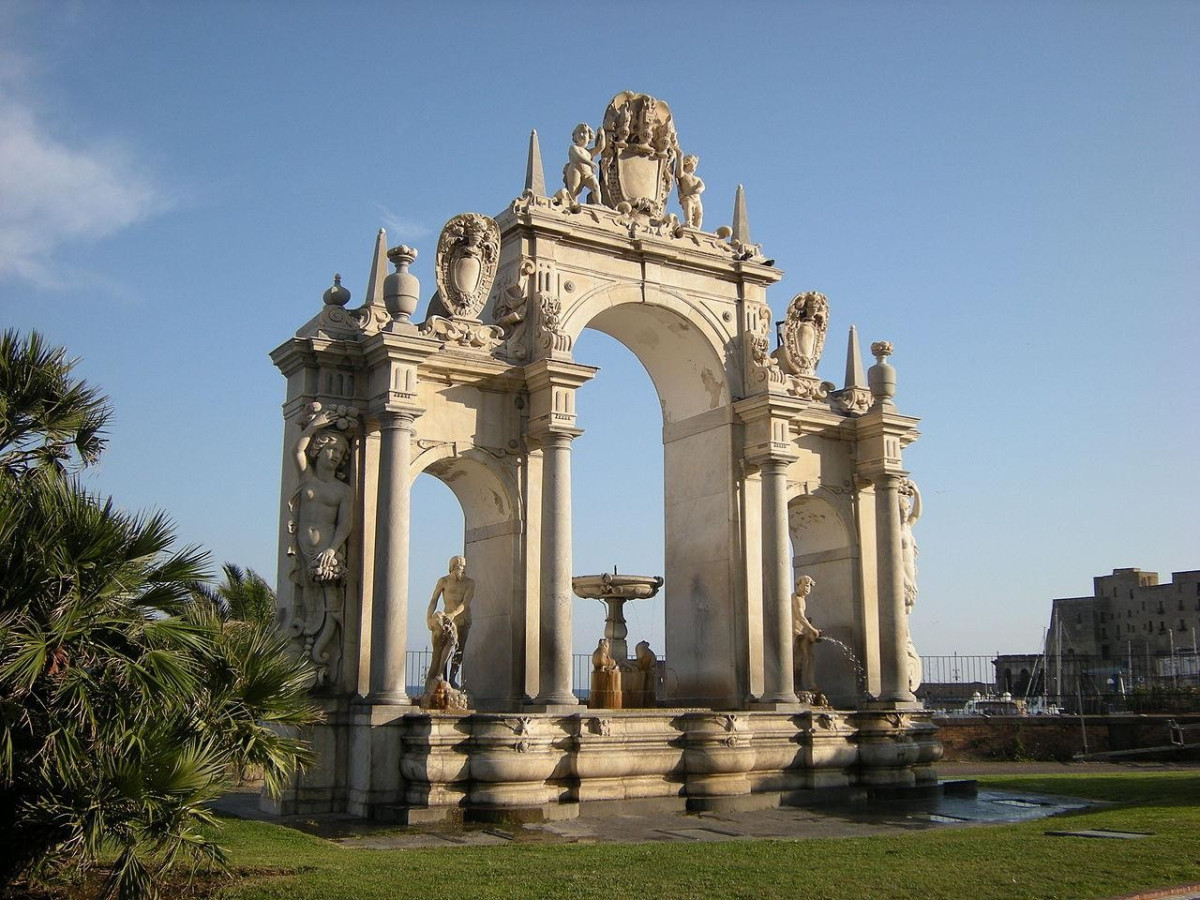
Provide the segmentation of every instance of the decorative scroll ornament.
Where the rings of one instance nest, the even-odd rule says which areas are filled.
[[[831,393],[831,398],[836,408],[851,415],[862,415],[868,411],[872,402],[872,397],[869,389],[860,386],[846,388]]]
[[[625,91],[615,96],[606,110],[602,128],[604,139],[601,152],[600,181],[602,200],[606,206],[647,213],[653,220],[662,218],[675,175],[679,148],[671,111],[666,103],[648,95]]]
[[[782,355],[785,366],[791,373],[799,375],[814,375],[822,354],[828,325],[829,313],[828,300],[823,294],[813,291],[796,295],[789,304],[783,324],[782,343]]]
[[[525,343],[528,321],[528,302],[532,277],[537,269],[532,259],[522,258],[515,274],[514,280],[500,291],[493,309],[494,323],[503,330],[504,337],[509,355],[518,360],[524,360],[528,355]]]
[[[435,315],[428,318],[419,331],[420,335],[438,338],[445,345],[454,345],[467,349],[489,350],[503,341],[503,329],[497,326],[484,324],[476,320],[459,318],[447,318]]]
[[[483,307],[494,280],[499,259],[500,237],[498,226],[492,218],[475,213],[465,213],[451,219],[444,228],[439,238],[435,260],[435,276],[439,291],[441,310],[431,309],[431,313],[444,311],[455,317],[476,318]]]
[[[769,336],[771,320],[770,308],[763,304],[747,304],[746,311],[744,342],[746,357],[747,378],[750,382],[771,385],[783,385],[787,379],[770,352]]]
[[[572,338],[561,329],[562,302],[554,294],[546,291],[538,291],[536,295],[537,304],[540,312],[539,335],[538,341],[541,348],[553,352],[570,353],[573,343]]]

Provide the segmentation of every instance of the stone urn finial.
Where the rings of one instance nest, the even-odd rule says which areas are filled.
[[[419,279],[408,270],[419,254],[416,249],[403,245],[399,245],[387,250],[387,257],[396,266],[396,271],[388,275],[384,282],[384,300],[387,311],[396,322],[409,323],[418,303],[420,287]]]
[[[348,303],[351,298],[351,292],[342,285],[340,273],[334,273],[332,286],[325,291],[323,296],[323,300],[326,305],[331,305],[343,307]]]
[[[887,358],[893,353],[893,344],[888,341],[876,341],[871,344],[871,352],[876,358],[876,364],[871,367],[868,372],[868,383],[876,405],[892,405],[892,400],[896,392],[896,375],[894,367],[888,363]]]

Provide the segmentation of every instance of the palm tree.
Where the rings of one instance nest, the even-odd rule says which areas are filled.
[[[0,337],[0,472],[17,476],[33,469],[48,469],[60,472],[91,464],[105,447],[104,429],[110,412],[107,399],[97,390],[70,376],[77,361],[68,359],[63,348],[49,346],[36,330],[22,340],[16,330],[6,330]]]
[[[191,546],[175,550],[172,526],[163,514],[131,515],[81,490],[73,478],[61,474],[95,459],[108,409],[98,394],[81,382],[71,382],[64,352],[6,335],[0,341],[0,525],[0,888],[19,877],[45,878],[66,871],[88,871],[115,852],[103,893],[127,900],[152,896],[164,869],[179,860],[222,862],[207,804],[226,787],[230,773],[247,765],[262,766],[268,787],[277,790],[310,752],[285,733],[316,719],[305,690],[312,673],[288,653],[284,641],[256,622],[223,621],[209,604],[196,603],[191,586],[206,578],[207,554]],[[36,383],[44,387],[13,398],[2,393]],[[40,405],[22,399],[39,393],[60,400]],[[31,361],[41,360],[58,374],[31,371]]]
[[[227,561],[222,568],[224,582],[214,587],[211,583],[197,582],[193,588],[196,595],[210,603],[223,618],[255,623],[265,626],[271,625],[274,619],[276,594],[267,581],[252,569],[244,569]]]

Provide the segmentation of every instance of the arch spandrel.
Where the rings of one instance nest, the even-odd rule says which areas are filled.
[[[655,386],[663,411],[664,425],[728,405],[740,389],[740,368],[732,352],[736,342],[718,315],[699,302],[657,285],[628,282],[606,285],[581,296],[563,315],[563,329],[576,343],[585,328],[592,328],[611,336],[628,348],[645,368]]]

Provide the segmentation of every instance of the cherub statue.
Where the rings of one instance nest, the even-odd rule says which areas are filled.
[[[821,633],[806,616],[806,599],[816,583],[809,575],[799,575],[792,598],[793,642],[793,663],[796,675],[795,680],[799,691],[815,691],[815,682],[813,667],[812,648],[820,638]]]
[[[565,206],[575,206],[583,189],[589,189],[588,203],[598,203],[601,193],[597,178],[597,167],[594,161],[604,149],[606,141],[603,129],[597,136],[587,123],[581,123],[574,129],[572,137],[573,143],[568,152],[568,161],[563,170],[564,188],[558,192],[555,199]],[[587,145],[594,139],[594,145],[589,149]]]
[[[679,203],[684,214],[685,224],[689,227],[699,230],[702,224],[703,214],[703,205],[700,196],[705,188],[704,182],[694,173],[699,161],[697,155],[689,154],[683,157],[676,174]]]

